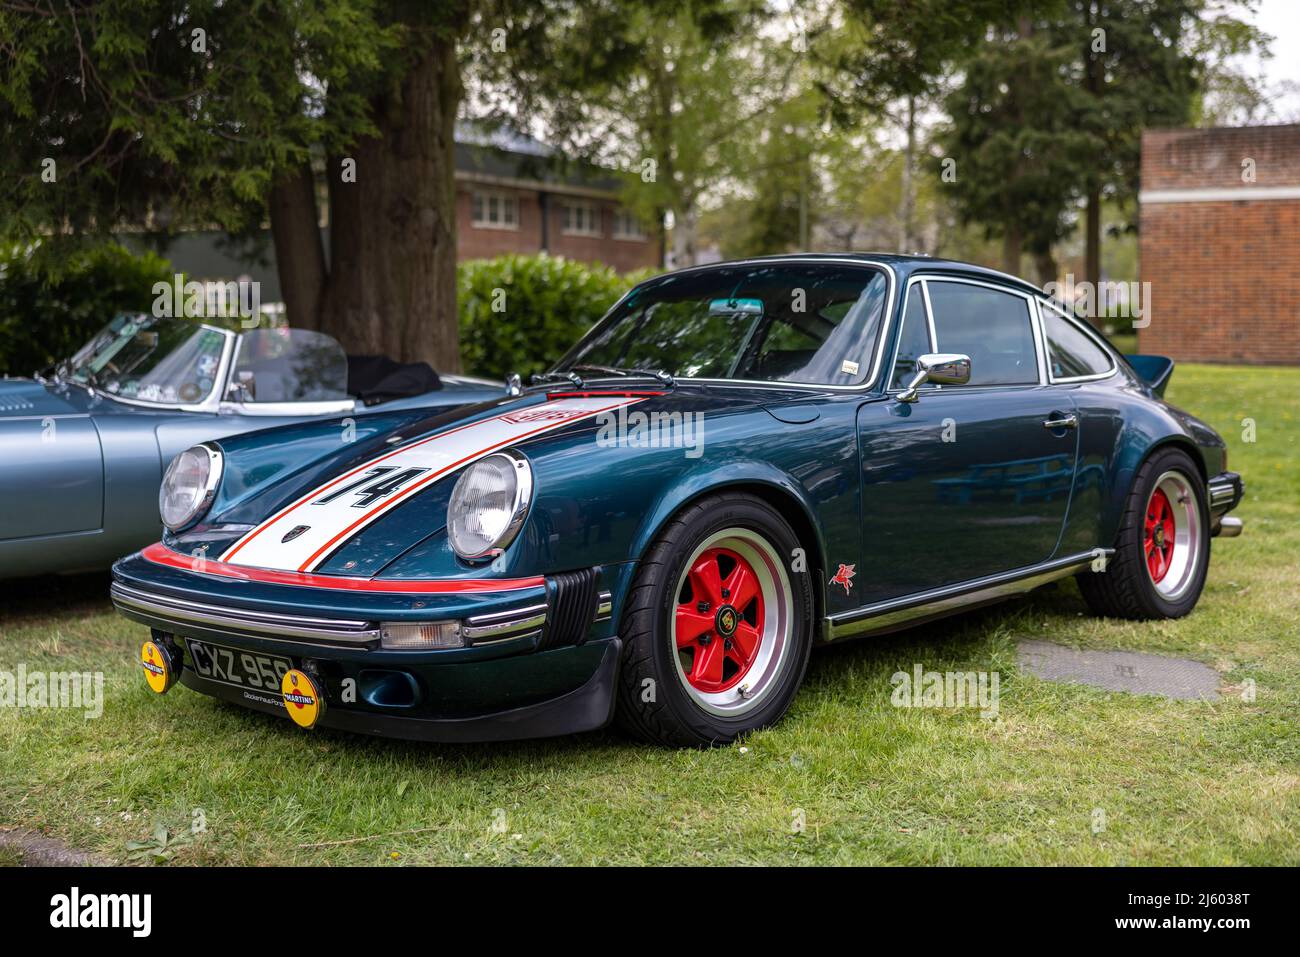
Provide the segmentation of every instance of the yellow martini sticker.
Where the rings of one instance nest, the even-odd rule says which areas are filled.
[[[174,684],[177,674],[172,658],[165,648],[150,640],[143,643],[141,651],[141,661],[147,683],[152,691],[162,695]]]
[[[305,673],[296,669],[290,669],[282,678],[281,688],[286,710],[293,721],[303,728],[310,728],[315,725],[325,710],[325,703],[314,681]]]

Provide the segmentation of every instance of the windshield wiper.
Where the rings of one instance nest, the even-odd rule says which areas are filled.
[[[640,368],[620,368],[607,366],[583,364],[573,366],[574,369],[605,374],[612,374],[624,377],[631,376],[642,376],[651,377],[667,385],[675,385],[675,379],[671,374],[661,369],[655,370]]]
[[[545,372],[531,374],[530,380],[531,384],[535,385],[547,382],[562,381],[568,381],[577,388],[583,388],[584,382],[582,378],[573,372]]]

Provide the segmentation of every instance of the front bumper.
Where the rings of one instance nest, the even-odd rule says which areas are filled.
[[[1242,533],[1243,523],[1241,519],[1227,516],[1241,501],[1244,495],[1244,483],[1240,475],[1234,472],[1224,472],[1212,477],[1207,484],[1207,492],[1209,501],[1211,536],[1236,537]]]
[[[611,632],[609,595],[596,590],[595,569],[551,577],[539,588],[462,595],[341,594],[334,590],[230,580],[199,571],[160,566],[138,554],[119,561],[113,568],[112,599],[122,615],[151,627],[155,641],[167,644],[180,668],[179,682],[194,690],[259,711],[289,717],[277,688],[247,682],[248,671],[224,681],[199,672],[189,640],[286,662],[316,679],[327,705],[318,726],[405,739],[455,742],[488,741],[554,736],[599,728],[611,720],[621,643]],[[465,647],[418,650],[383,648],[382,622],[460,621]]]

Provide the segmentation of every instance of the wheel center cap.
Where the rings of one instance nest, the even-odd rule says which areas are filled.
[[[1163,527],[1157,527],[1154,531],[1153,537],[1155,546],[1158,548],[1163,549],[1165,544],[1165,537]]]
[[[739,615],[735,608],[727,603],[719,607],[715,617],[715,628],[722,637],[729,637],[734,634],[739,623]]]

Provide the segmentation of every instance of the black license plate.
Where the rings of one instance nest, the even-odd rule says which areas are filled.
[[[286,658],[227,647],[193,639],[186,639],[186,644],[195,672],[205,679],[242,688],[254,689],[279,696],[281,692],[281,681],[285,673],[293,667],[291,661]]]

